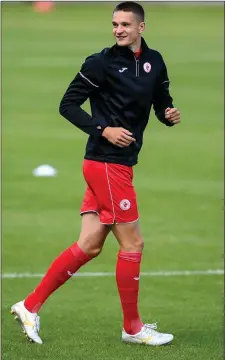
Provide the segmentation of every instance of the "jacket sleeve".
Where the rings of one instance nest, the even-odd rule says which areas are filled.
[[[90,135],[97,136],[101,136],[104,128],[108,125],[104,123],[104,120],[97,119],[91,116],[85,111],[80,106],[95,92],[99,91],[101,86],[104,81],[104,73],[103,62],[100,54],[95,54],[90,56],[86,59],[79,72],[70,84],[63,97],[60,103],[59,112],[64,117],[74,125],[86,133]]]
[[[173,126],[165,117],[165,109],[168,107],[173,108],[173,100],[171,96],[170,97],[169,86],[169,80],[166,66],[163,59],[161,55],[160,54],[161,64],[161,69],[155,85],[153,100],[153,106],[155,113],[155,114],[159,120],[161,122],[168,126]]]

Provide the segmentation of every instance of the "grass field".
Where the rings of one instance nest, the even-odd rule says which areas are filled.
[[[114,43],[111,34],[111,14],[114,4],[78,4],[58,6],[54,12],[47,14],[40,14],[33,12],[30,4],[13,4],[5,3],[2,7],[2,209],[2,273],[44,273],[56,255],[77,239],[80,227],[79,209],[85,187],[81,171],[86,136],[57,114],[62,95],[86,56]],[[145,248],[142,272],[223,269],[223,244],[223,103],[224,99],[223,88],[223,5],[210,6],[185,4],[179,5],[157,5],[145,4],[147,23],[145,38],[149,45],[162,53],[168,66],[174,102],[182,111],[182,124],[169,130],[157,121],[153,114],[145,135],[145,142],[135,173],[135,184],[138,194],[142,231],[145,241]],[[2,278],[2,360],[73,359],[86,360],[217,360],[222,359],[223,346],[222,337],[222,317],[223,275],[201,275],[181,276],[146,276],[141,278],[140,307],[144,322],[159,322],[161,330],[174,333],[176,341],[170,346],[158,348],[124,345],[120,343],[121,319],[120,305],[114,277],[82,277],[74,278],[52,296],[41,312],[43,346],[28,344],[9,314],[10,305],[24,298],[40,280],[36,278]],[[81,272],[114,272],[118,246],[114,238],[110,236],[100,257],[87,265]],[[57,178],[34,178],[31,172],[36,166],[48,163],[59,171]]]

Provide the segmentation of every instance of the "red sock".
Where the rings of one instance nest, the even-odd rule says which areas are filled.
[[[77,243],[75,243],[59,255],[53,262],[42,280],[32,293],[25,299],[24,305],[28,311],[33,312],[38,312],[43,304],[51,294],[68,280],[71,276],[71,274],[75,273],[81,266],[88,262],[91,258],[81,250]]]
[[[124,319],[124,328],[127,333],[132,335],[138,333],[141,329],[143,325],[138,312],[138,298],[139,286],[140,266],[142,253],[133,253],[119,251],[118,258],[116,270],[116,279],[118,288],[123,311]]]

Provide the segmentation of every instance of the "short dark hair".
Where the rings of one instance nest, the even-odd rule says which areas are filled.
[[[138,16],[141,21],[144,21],[145,15],[143,7],[138,3],[131,1],[126,1],[119,3],[114,10],[114,12],[121,11],[127,12],[131,12]]]

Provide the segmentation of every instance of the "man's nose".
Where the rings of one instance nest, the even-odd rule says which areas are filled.
[[[120,24],[117,28],[117,34],[119,34],[123,33],[124,29],[125,28],[121,25]]]

